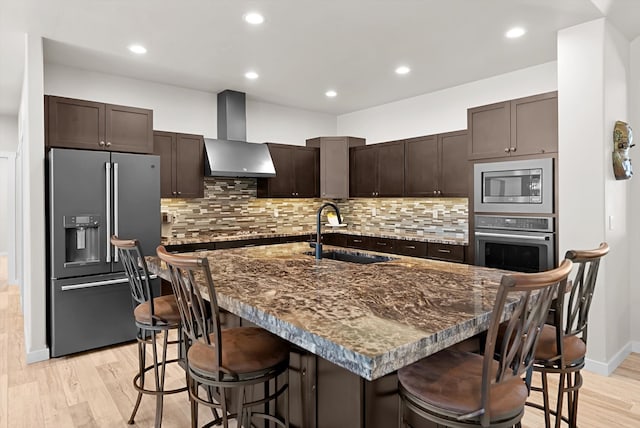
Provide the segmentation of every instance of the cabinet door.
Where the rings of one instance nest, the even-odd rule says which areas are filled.
[[[134,153],[153,153],[153,116],[151,110],[129,107],[111,105],[107,104],[105,109],[106,115],[106,145],[108,150],[114,151]]]
[[[374,145],[350,148],[350,196],[357,197],[369,197],[376,196],[377,188],[376,184],[377,180],[377,157],[378,151]]]
[[[540,154],[558,151],[558,115],[557,94],[553,92],[511,101],[511,138],[512,156],[517,155]]]
[[[468,151],[469,159],[495,158],[500,157],[509,156],[511,144],[510,117],[510,103],[509,101],[475,108],[468,110],[468,123],[470,135]]]
[[[175,197],[175,159],[174,154],[176,137],[175,133],[156,131],[154,131],[154,154],[161,156],[160,157],[160,186],[161,198],[168,198]]]
[[[404,192],[404,160],[405,154],[403,141],[397,141],[397,142],[375,145],[377,152],[377,196],[402,196]]]
[[[294,192],[296,197],[303,197],[310,198],[319,196],[319,149],[308,147],[295,147],[293,151],[294,176]]]
[[[181,134],[177,134],[175,148],[175,179],[177,196],[181,198],[200,198],[204,196],[204,144],[203,137],[199,135]]]
[[[321,197],[326,198],[348,198],[350,191],[350,157],[349,142],[347,138],[341,137],[322,137],[320,143],[321,171],[320,175],[321,179]]]
[[[96,150],[103,150],[105,146],[105,104],[66,98],[48,96],[47,141],[47,147],[57,147]]]
[[[468,197],[469,179],[469,162],[467,158],[467,151],[468,135],[466,131],[462,131],[443,134],[438,135],[438,144],[440,151],[440,183],[439,188],[441,196],[452,197]]]
[[[438,143],[436,135],[407,140],[405,143],[405,195],[417,197],[426,196],[434,196],[438,189]]]
[[[294,174],[293,151],[294,147],[290,146],[275,144],[269,144],[268,146],[274,165],[276,172],[276,177],[268,178],[267,184],[268,188],[267,193],[267,197],[290,197],[294,196]]]

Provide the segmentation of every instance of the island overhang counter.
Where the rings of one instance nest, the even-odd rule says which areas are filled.
[[[291,243],[191,253],[208,258],[220,307],[285,339],[303,349],[370,381],[378,379],[422,358],[472,337],[487,329],[500,280],[506,272],[475,266],[394,255],[391,261],[364,265],[328,259],[315,260],[307,243]],[[156,257],[147,257],[150,272],[169,280],[168,271]],[[338,247],[324,246],[325,250],[345,250]]]

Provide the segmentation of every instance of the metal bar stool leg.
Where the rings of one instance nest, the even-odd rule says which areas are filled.
[[[139,339],[137,344],[138,346],[138,358],[139,366],[138,377],[133,379],[134,386],[136,386],[136,380],[140,381],[140,388],[143,389],[144,387],[144,371],[146,363],[146,357],[145,359],[146,350],[145,343]],[[139,390],[135,405],[130,417],[127,423],[131,425],[135,423],[134,419],[141,402],[143,392]],[[142,337],[143,332],[139,329],[139,337]]]
[[[549,395],[548,390],[549,392],[548,385],[548,380],[546,372],[542,371],[541,374],[542,387],[543,399],[543,405],[545,420],[545,428],[551,428],[550,416]]]

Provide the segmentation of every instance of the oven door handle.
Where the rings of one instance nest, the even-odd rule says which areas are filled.
[[[530,235],[510,234],[493,233],[485,232],[475,232],[476,236],[488,237],[503,238],[512,238],[525,240],[540,241],[548,241],[550,240],[549,236],[534,236]]]

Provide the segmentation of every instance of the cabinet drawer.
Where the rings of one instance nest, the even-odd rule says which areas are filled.
[[[458,245],[445,244],[435,243],[428,243],[427,257],[429,258],[457,262],[464,262],[464,246]]]
[[[395,244],[396,240],[387,238],[381,238],[369,237],[369,244],[368,248],[374,251],[384,252],[389,253],[395,253]]]
[[[329,233],[327,234],[323,234],[322,239],[323,243],[327,245],[332,245],[342,247],[347,247],[347,235],[340,234],[334,233]]]
[[[369,238],[365,236],[356,236],[348,235],[347,238],[346,242],[346,246],[351,248],[368,249],[370,248],[369,243]]]
[[[396,240],[394,247],[394,252],[397,254],[408,256],[425,258],[427,255],[427,243],[425,242],[412,241]]]

